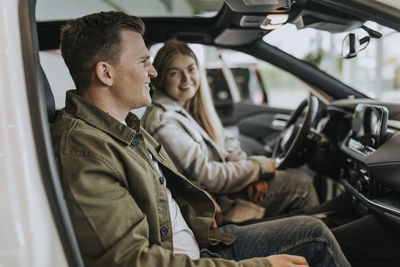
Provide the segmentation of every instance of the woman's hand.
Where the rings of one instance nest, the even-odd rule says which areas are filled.
[[[294,267],[296,266],[301,267],[305,267],[309,266],[305,258],[301,256],[290,255],[286,254],[279,254],[281,255],[276,255],[268,256],[267,258],[272,265],[274,267]]]
[[[217,229],[219,224],[221,224],[223,220],[222,211],[221,207],[219,205],[211,195],[211,194],[204,190],[202,191],[213,201],[215,209],[216,210],[214,218],[210,227],[213,230]]]
[[[263,201],[264,197],[267,192],[268,187],[268,183],[266,181],[262,180],[249,185],[247,188],[247,191],[249,199],[255,203],[260,202],[258,201]]]

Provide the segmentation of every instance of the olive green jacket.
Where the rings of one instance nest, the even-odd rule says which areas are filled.
[[[186,255],[173,254],[173,242],[167,197],[163,181],[151,161],[149,153],[157,160],[165,176],[168,185],[188,225],[192,230],[201,248],[223,242],[230,245],[237,238],[231,235],[209,230],[215,212],[213,204],[203,191],[199,189],[179,173],[164,150],[145,130],[141,129],[139,120],[135,115],[129,114],[126,119],[126,126],[77,95],[74,91],[67,92],[66,107],[61,111],[51,129],[55,155],[62,182],[65,197],[85,265],[90,267],[135,266],[186,266],[271,266],[266,258],[256,258],[237,262],[220,259],[208,259],[192,260]]]

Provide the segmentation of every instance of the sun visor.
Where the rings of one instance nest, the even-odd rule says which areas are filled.
[[[215,44],[220,45],[229,45],[238,46],[248,44],[256,40],[264,35],[266,33],[261,30],[253,29],[255,30],[243,29],[226,29],[214,39]]]
[[[349,16],[345,17],[337,14],[333,15],[321,12],[317,12],[308,10],[304,10],[293,23],[296,25],[297,29],[312,28],[327,31],[333,33],[344,32],[356,29],[362,26],[363,22],[358,19]]]
[[[233,11],[243,13],[251,13],[270,12],[274,12],[285,11],[289,10],[294,0],[225,0],[225,2]]]

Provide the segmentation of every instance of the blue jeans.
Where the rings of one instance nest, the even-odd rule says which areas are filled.
[[[277,254],[286,254],[297,255],[305,257],[310,266],[331,266],[342,267],[351,266],[345,257],[332,233],[321,221],[312,217],[304,216],[297,216],[288,218],[258,223],[244,226],[228,225],[218,228],[222,232],[231,233],[239,237],[233,244],[229,246],[222,244],[202,250],[201,255],[202,258],[211,258],[218,257],[237,261],[257,257],[262,257]]]

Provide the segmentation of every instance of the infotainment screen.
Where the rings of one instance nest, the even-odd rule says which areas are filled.
[[[387,129],[388,111],[386,107],[382,106],[366,104],[357,104],[355,111],[352,126],[353,134],[352,138],[353,138],[360,142],[364,145],[369,146],[373,148],[377,148],[385,138],[387,133]]]

